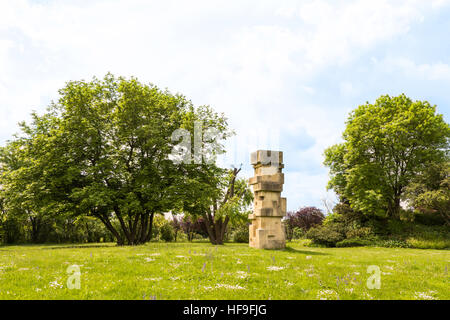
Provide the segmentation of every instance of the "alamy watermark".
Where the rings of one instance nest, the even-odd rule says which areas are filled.
[[[66,271],[69,276],[67,280],[67,288],[70,289],[80,289],[81,287],[81,276],[80,267],[77,265],[72,265],[68,267]]]
[[[380,289],[381,287],[381,271],[379,266],[374,265],[370,265],[367,269],[367,273],[369,273],[372,275],[367,279],[366,284],[367,288],[370,289]]]
[[[273,128],[268,128],[263,124],[254,126],[256,127],[246,134],[239,137],[231,137],[225,141],[223,138],[223,132],[215,128],[207,127],[202,126],[202,121],[195,121],[194,124],[193,132],[183,128],[177,129],[171,134],[171,142],[174,144],[169,158],[176,164],[212,164],[216,162],[224,166],[237,165],[248,162],[250,153],[255,150],[280,150],[279,140],[280,134],[278,130]],[[279,160],[278,155],[273,152],[261,154],[261,162],[271,162],[275,167]]]

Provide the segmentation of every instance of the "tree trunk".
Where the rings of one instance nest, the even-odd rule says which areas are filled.
[[[224,243],[224,238],[227,225],[229,221],[229,217],[227,215],[224,220],[221,218],[215,219],[214,216],[209,213],[205,215],[203,215],[204,221],[206,227],[210,242],[214,245],[223,245]]]
[[[38,243],[40,230],[41,224],[41,219],[37,217],[36,218],[30,217],[31,227],[31,239],[32,243]]]
[[[204,221],[207,231],[210,241],[213,245],[215,245],[217,244],[215,236],[215,233],[212,227],[214,224],[214,220],[210,213],[203,215]]]
[[[115,206],[114,209],[114,211],[120,223],[121,227],[122,230],[125,235],[128,244],[132,244],[132,241],[130,233],[124,221],[119,207]]]
[[[149,242],[150,241],[152,237],[153,223],[154,214],[153,211],[150,215],[149,227],[148,232],[146,236],[145,242]]]
[[[397,196],[396,195],[389,209],[389,215],[393,218],[398,220],[399,218],[400,220],[400,208],[401,210],[400,202],[400,198]]]
[[[141,226],[139,238],[140,239],[140,243],[145,243],[146,241],[146,234],[148,227],[148,223],[149,217],[148,213],[146,213],[141,216]]]
[[[109,218],[105,215],[100,214],[102,213],[94,213],[94,216],[98,217],[109,231],[111,232],[116,239],[117,243],[117,245],[121,246],[124,245],[124,241],[121,235],[120,234],[114,227],[109,220]]]

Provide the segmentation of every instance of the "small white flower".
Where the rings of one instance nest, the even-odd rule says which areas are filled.
[[[151,262],[156,260],[155,259],[147,257],[146,259],[145,257],[145,261],[147,262]]]
[[[306,256],[307,261],[308,260],[312,258],[312,256]]]
[[[436,292],[434,291],[430,291],[426,292],[415,292],[415,299],[422,300],[436,300],[438,299],[433,296]]]
[[[238,274],[238,278],[243,279],[247,278],[249,276],[247,272],[243,271],[237,271],[236,274]]]
[[[272,271],[279,271],[285,269],[284,267],[274,266],[269,266],[268,265],[267,270]]]
[[[328,290],[319,290],[317,294],[317,298],[321,300],[327,300],[328,298],[335,299],[339,297],[336,291],[330,289]]]
[[[238,285],[219,284],[218,285],[217,283],[216,288],[223,288],[233,290],[241,290],[245,289],[245,288]]]
[[[49,283],[49,286],[52,288],[63,288],[63,285],[57,282],[59,281],[56,280],[54,281]]]

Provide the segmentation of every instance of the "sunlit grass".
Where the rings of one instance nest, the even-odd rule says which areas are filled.
[[[450,299],[450,250],[399,249],[366,247],[352,248],[317,248],[305,247],[300,243],[289,243],[287,250],[275,251],[251,249],[245,244],[228,244],[217,247],[204,243],[150,243],[146,245],[133,247],[118,247],[113,244],[105,244],[74,246],[69,245],[13,246],[0,247],[0,299]],[[81,289],[67,289],[67,267],[75,264],[81,267]],[[381,273],[381,289],[368,289],[366,283],[371,274],[366,272],[369,265],[379,266]]]

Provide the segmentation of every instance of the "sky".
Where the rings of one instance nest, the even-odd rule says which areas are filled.
[[[58,90],[68,81],[103,77],[108,71],[117,76],[135,76],[142,82],[185,95],[195,105],[208,105],[225,114],[236,134],[227,144],[228,154],[220,160],[223,166],[242,166],[241,178],[253,176],[249,153],[260,148],[284,151],[285,181],[283,196],[287,197],[288,211],[309,205],[324,208],[323,201],[334,202],[333,191],[327,191],[328,171],[323,165],[323,150],[342,141],[341,135],[349,112],[363,103],[373,102],[382,94],[397,95],[404,93],[415,100],[428,100],[448,122],[450,115],[450,0],[379,0],[317,1],[219,0],[209,1],[88,0],[0,0],[0,145],[4,145],[18,130],[18,121],[29,120],[32,110],[43,113],[50,102],[58,100]]]

